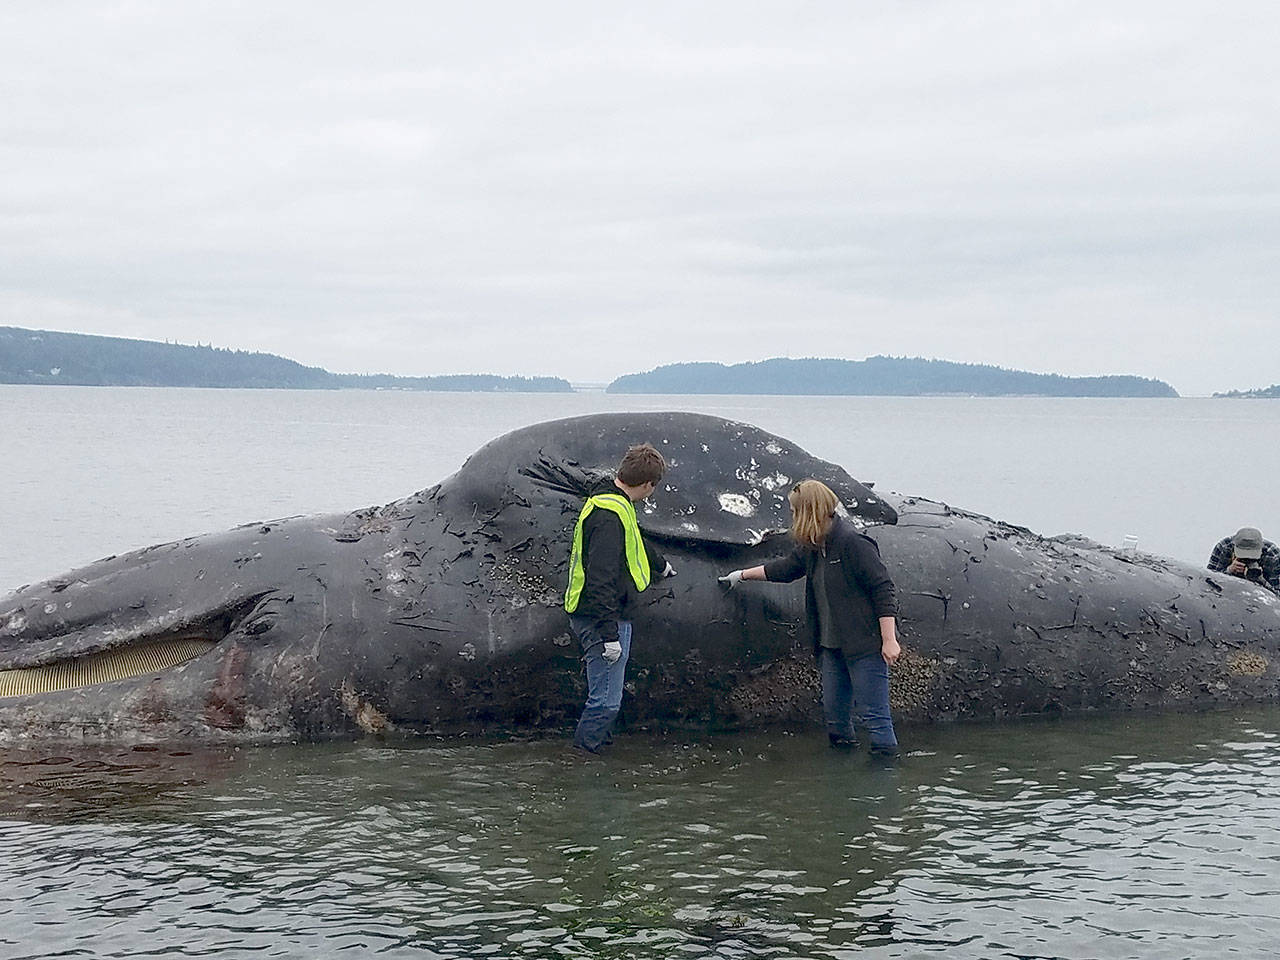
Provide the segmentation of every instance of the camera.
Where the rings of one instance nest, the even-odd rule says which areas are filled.
[[[1246,561],[1245,577],[1250,580],[1257,581],[1261,581],[1263,573],[1261,565],[1258,561]]]

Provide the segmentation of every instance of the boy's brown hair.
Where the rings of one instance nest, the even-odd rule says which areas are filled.
[[[616,474],[618,480],[629,487],[637,487],[651,482],[656,484],[666,472],[666,463],[661,453],[649,443],[643,443],[629,448],[624,455],[618,467]]]

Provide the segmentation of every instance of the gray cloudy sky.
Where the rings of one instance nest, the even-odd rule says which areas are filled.
[[[667,362],[801,356],[915,355],[1080,375],[1122,372],[1166,379],[1185,395],[1280,382],[1276,305],[1280,286],[1280,4],[1260,3],[1096,2],[566,3],[52,2],[0,6],[0,324],[266,350],[341,372],[546,374],[597,382]]]

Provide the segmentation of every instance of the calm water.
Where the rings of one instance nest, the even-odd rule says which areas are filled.
[[[889,770],[826,749],[816,729],[713,738],[627,731],[605,761],[578,762],[559,741],[365,743],[213,752],[167,745],[154,750],[10,750],[0,755],[0,956],[769,957],[1257,957],[1274,955],[1280,938],[1280,713],[1252,711],[1226,715],[904,730],[909,756]],[[750,421],[783,434],[881,487],[940,499],[1051,533],[1074,530],[1113,544],[1134,533],[1143,548],[1200,564],[1213,541],[1247,521],[1280,533],[1273,492],[1248,478],[1280,475],[1280,404],[1197,401],[560,397],[1,387],[0,591],[120,550],[258,519],[383,503],[441,479],[486,439],[528,422],[600,410],[689,408]],[[1234,466],[1248,450],[1248,475]]]
[[[914,752],[892,770],[826,748],[813,731],[705,739],[625,735],[607,761],[577,761],[558,742],[315,746],[176,756],[170,751],[7,757],[0,837],[0,947],[8,957],[253,956],[780,958],[920,957],[1269,957],[1280,940],[1280,717],[1256,714],[1010,727],[926,729],[912,733]]]

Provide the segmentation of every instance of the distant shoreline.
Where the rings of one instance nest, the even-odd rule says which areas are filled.
[[[218,348],[0,326],[0,383],[66,386],[127,386],[232,389],[364,389],[409,391],[558,393],[573,392],[569,382],[561,378],[463,374],[409,378],[386,374],[336,374],[318,367],[309,367],[277,355]]]
[[[571,382],[560,377],[483,374],[457,374],[414,377],[385,374],[338,374],[272,354],[172,343],[0,326],[0,383],[15,385],[213,389],[360,390],[405,392],[546,394],[595,393],[641,396],[786,397],[1049,398],[1176,398],[1180,395],[1165,381],[1124,374],[1079,377],[1014,370],[988,365],[909,357],[872,356],[860,361],[835,358],[780,358],[729,365],[711,362],[666,364],[644,373],[625,374],[609,382]],[[1280,385],[1263,389],[1212,394],[1215,399],[1280,399]]]
[[[706,393],[706,392],[615,394],[611,396],[657,398],[661,397],[709,399],[763,398],[824,400],[835,399],[896,400],[990,400],[1007,401],[1044,400],[1178,400],[1271,399],[1264,397],[1225,397],[1221,395],[1181,395],[1168,397],[1118,396],[1055,396],[1040,394],[1011,394],[989,395],[950,393],[923,394],[759,393]],[[0,381],[0,387],[29,387],[59,389],[81,389],[142,390],[283,391],[301,393],[381,393],[494,395],[501,396],[516,395],[529,396],[578,394],[587,395],[608,393],[599,387],[573,388],[565,391],[476,390],[413,388],[352,387],[228,386],[201,386],[134,384],[17,383]]]
[[[648,372],[619,377],[607,389],[611,394],[815,395],[862,396],[1061,397],[1177,397],[1177,392],[1164,381],[1124,374],[1082,377],[1027,372],[986,365],[908,357],[874,356],[858,361],[835,358],[780,358],[730,365],[718,363],[681,363],[662,366]]]

